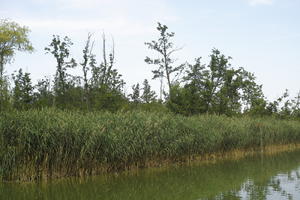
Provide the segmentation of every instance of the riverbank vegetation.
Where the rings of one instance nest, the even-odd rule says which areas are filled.
[[[107,41],[104,34],[102,40],[103,49],[101,61],[97,60],[93,50],[93,35],[89,33],[81,58],[73,59],[70,50],[73,44],[70,38],[56,35],[45,49],[45,53],[49,54],[49,59],[54,59],[56,63],[56,73],[52,78],[46,77],[33,84],[30,73],[19,70],[11,75],[5,74],[4,66],[11,61],[17,50],[33,52],[33,48],[28,39],[29,29],[4,19],[0,23],[0,176],[2,180],[35,180],[52,177],[96,174],[101,172],[123,170],[134,166],[143,167],[165,161],[189,160],[198,155],[225,152],[237,149],[261,149],[265,146],[296,143],[300,143],[300,95],[290,99],[287,91],[275,101],[268,101],[262,91],[262,85],[257,84],[255,75],[240,67],[233,67],[230,63],[231,57],[223,55],[218,49],[213,49],[209,57],[210,61],[206,64],[202,64],[201,57],[195,59],[195,63],[176,64],[172,53],[181,50],[176,48],[172,41],[175,34],[168,31],[168,27],[159,23],[157,27],[159,35],[157,39],[144,44],[151,50],[156,52],[160,57],[156,58],[146,57],[144,62],[157,67],[152,71],[154,79],[160,80],[160,90],[158,95],[151,87],[148,80],[133,85],[131,94],[126,94],[124,89],[125,81],[116,67],[114,45],[111,50],[107,50]],[[72,74],[70,70],[79,68],[82,74]],[[164,90],[163,83],[167,82],[167,91]]]
[[[91,175],[111,171],[116,171],[149,166],[157,166],[166,161],[174,162],[192,160],[196,156],[225,152],[236,149],[259,149],[271,145],[293,144],[300,143],[300,121],[286,120],[279,120],[271,118],[231,117],[212,115],[206,115],[187,117],[172,114],[143,112],[114,113],[104,112],[89,112],[89,113],[62,111],[55,109],[45,109],[43,110],[17,111],[1,114],[0,135],[0,156],[1,169],[0,174],[2,180],[34,180],[54,177]]]

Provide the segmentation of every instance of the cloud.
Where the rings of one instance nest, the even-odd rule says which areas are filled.
[[[9,13],[8,11],[0,10],[0,14],[3,15],[5,15]]]
[[[165,0],[153,0],[149,1],[133,0],[50,0],[30,0],[35,4],[42,4],[48,6],[49,9],[40,17],[34,13],[30,14],[25,17],[19,17],[18,22],[27,26],[33,31],[37,31],[66,32],[74,31],[77,32],[91,32],[104,31],[112,34],[115,36],[133,36],[149,34],[153,33],[153,27],[155,22],[160,21],[163,23],[173,23],[180,20],[178,16],[174,15],[172,10]],[[63,15],[60,13],[67,13]]]
[[[114,3],[119,3],[118,1],[114,0],[115,1],[107,0],[53,0],[56,4],[61,6],[63,8],[68,8],[85,9],[89,9],[101,6],[105,6],[110,5]]]
[[[248,0],[248,1],[251,6],[262,5],[272,5],[273,4],[273,0]]]
[[[147,34],[151,32],[151,27],[145,26],[144,24],[124,18],[107,18],[109,19],[93,20],[70,20],[66,19],[58,20],[51,20],[29,19],[21,19],[18,21],[22,24],[26,24],[29,27],[34,30],[42,30],[47,31],[52,30],[69,31],[67,32],[74,31],[92,31],[90,32],[97,31],[107,31],[116,35],[130,36]]]
[[[31,0],[31,2],[40,4],[53,3],[62,6],[74,7],[79,8],[89,8],[103,4],[108,3],[109,3],[109,0]]]

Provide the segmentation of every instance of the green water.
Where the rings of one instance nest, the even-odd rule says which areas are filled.
[[[16,200],[30,200],[39,199],[54,200],[58,199],[73,200],[77,199],[82,200],[92,200],[96,199],[103,200],[153,200],[157,199],[166,200],[235,200],[239,199],[248,200],[272,200],[291,199],[300,200],[300,150],[295,152],[283,153],[273,156],[266,156],[258,155],[253,157],[249,157],[238,161],[225,161],[214,164],[207,164],[187,166],[176,166],[165,169],[156,169],[140,170],[136,172],[109,175],[89,178],[83,180],[74,178],[70,179],[58,180],[46,183],[28,183],[24,184],[8,183],[4,183],[0,184],[0,199],[7,200],[11,199]]]

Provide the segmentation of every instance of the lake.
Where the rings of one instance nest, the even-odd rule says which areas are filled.
[[[0,184],[0,199],[11,200],[32,200],[37,199],[54,200],[58,199],[67,200],[116,200],[120,199],[125,200],[203,200],[271,200],[292,199],[296,200],[300,199],[300,150],[282,153],[275,155],[261,155],[249,156],[243,159],[222,161],[215,163],[183,165],[165,168],[147,169],[117,174],[112,174],[82,179],[76,178],[61,179],[42,183],[4,183]]]

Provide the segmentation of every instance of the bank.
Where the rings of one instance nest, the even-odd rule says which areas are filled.
[[[230,117],[213,115],[205,115],[189,117],[163,113],[131,112],[123,113],[95,112],[85,113],[73,111],[63,111],[55,109],[43,109],[45,110],[13,111],[0,114],[0,176],[2,181],[36,181],[69,176],[86,176],[149,167],[157,167],[166,166],[172,163],[201,162],[214,162],[220,159],[237,159],[247,155],[263,151],[267,153],[275,153],[299,148],[300,140],[300,123],[296,120],[281,120],[273,118]]]

